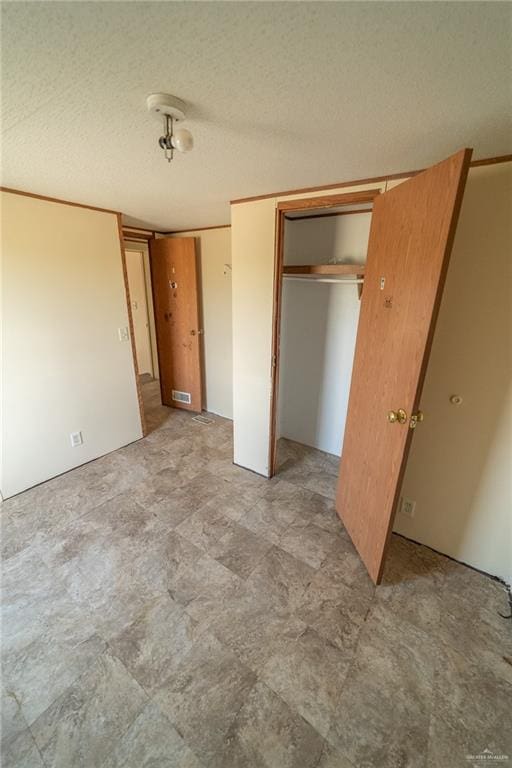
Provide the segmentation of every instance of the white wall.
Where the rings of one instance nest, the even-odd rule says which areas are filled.
[[[3,336],[2,383],[2,495],[7,497],[142,437],[131,344],[119,341],[118,328],[128,327],[128,319],[117,218],[114,214],[2,192],[2,314]],[[70,444],[70,432],[83,431],[84,444],[74,449]]]
[[[512,372],[511,368],[512,230],[512,163],[471,168],[468,180],[435,336],[421,404],[426,420],[416,429],[401,494],[417,502],[414,519],[397,515],[394,530],[512,583]],[[448,399],[454,394],[462,395],[463,403],[455,407]]]
[[[232,270],[224,265],[231,265],[231,231],[229,227],[183,232],[176,235],[178,237],[197,237],[200,262],[200,286],[201,306],[204,333],[203,337],[205,406],[208,411],[227,418],[233,419],[232,361]]]
[[[279,435],[333,454],[341,455],[360,306],[357,285],[339,285],[284,279],[283,289],[281,336],[281,355],[278,415]],[[284,259],[286,264],[327,263],[333,258],[342,262],[365,264],[371,214],[348,215],[286,221]]]

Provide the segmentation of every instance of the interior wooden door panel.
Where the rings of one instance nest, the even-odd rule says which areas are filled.
[[[195,411],[202,411],[202,368],[200,337],[198,291],[198,274],[195,238],[187,237],[174,238],[160,238],[152,240],[150,244],[151,268],[162,401],[164,405]]]
[[[437,315],[471,157],[471,150],[465,149],[376,198],[374,204],[347,417],[336,497],[336,508],[373,581],[380,582],[412,431],[409,418],[417,411]],[[407,415],[406,423],[388,421],[388,412],[403,409]]]

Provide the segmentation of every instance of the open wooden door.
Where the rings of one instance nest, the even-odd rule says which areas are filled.
[[[336,508],[373,581],[378,584],[381,580],[386,549],[391,532],[410,441],[416,424],[420,396],[472,152],[467,148],[376,198],[374,204],[347,417],[336,498]]]
[[[200,412],[202,408],[202,384],[201,355],[198,294],[198,277],[195,239],[190,237],[164,238],[150,240],[150,255],[153,293],[162,401],[164,405]]]

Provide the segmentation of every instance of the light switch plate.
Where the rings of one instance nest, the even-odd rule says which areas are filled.
[[[125,342],[129,340],[129,332],[128,327],[121,327],[123,328],[118,328],[118,334],[120,343],[121,342]]]
[[[77,431],[79,432],[74,432],[70,434],[70,438],[71,444],[72,447],[76,447],[83,444],[83,437],[81,431]]]

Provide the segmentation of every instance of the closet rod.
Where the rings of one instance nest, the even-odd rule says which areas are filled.
[[[341,279],[333,277],[333,278],[322,277],[322,278],[301,277],[293,275],[284,274],[283,277],[287,280],[295,280],[300,281],[306,283],[331,283],[353,285],[360,284],[364,284],[364,279]]]

